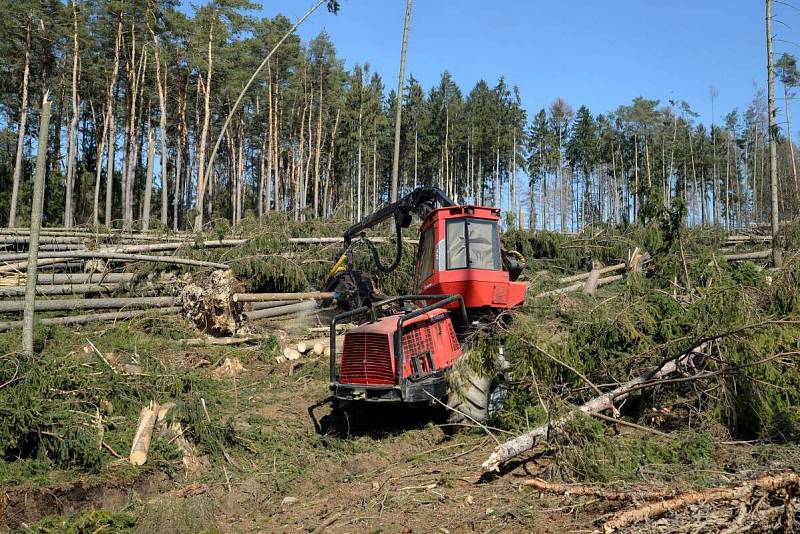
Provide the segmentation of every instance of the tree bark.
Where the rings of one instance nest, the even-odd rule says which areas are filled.
[[[766,0],[766,22],[768,66],[768,105],[769,127],[769,146],[770,158],[769,162],[770,178],[771,210],[771,227],[773,239],[772,244],[772,259],[774,268],[781,268],[783,263],[779,235],[779,215],[778,192],[777,161],[777,134],[776,115],[774,91],[774,79],[775,75],[773,57],[772,12],[772,0]]]
[[[28,90],[30,67],[30,58],[31,36],[33,20],[32,13],[29,12],[26,33],[26,41],[24,57],[22,88],[22,99],[20,105],[20,118],[18,127],[16,153],[13,174],[12,192],[8,226],[12,227],[16,226],[16,217],[19,187],[22,174],[24,142],[28,111]]]
[[[32,200],[31,229],[31,238],[28,255],[27,278],[24,306],[22,352],[29,355],[33,355],[33,331],[36,305],[35,294],[37,275],[38,243],[42,217],[46,165],[49,129],[50,110],[49,93],[45,92],[42,104],[39,131],[39,139],[36,170]]]
[[[41,311],[77,310],[90,309],[140,307],[169,307],[174,305],[177,300],[175,297],[123,297],[121,298],[68,299],[40,300],[35,302],[34,311]],[[16,313],[24,311],[24,301],[0,301],[0,312],[7,313]]]
[[[83,324],[101,321],[113,321],[136,318],[145,315],[150,315],[155,314],[159,315],[174,314],[181,311],[182,307],[165,307],[161,308],[157,308],[138,310],[106,312],[107,313],[79,315],[73,315],[62,317],[48,317],[39,319],[38,324],[45,325],[60,325]],[[0,333],[24,326],[22,321],[9,321],[0,323]]]
[[[147,159],[146,176],[143,202],[141,216],[141,226],[143,232],[147,232],[149,228],[153,179],[155,152],[155,145],[153,136],[152,121],[150,115],[150,107],[148,103],[146,114],[147,126],[146,132],[147,146]]]
[[[213,20],[209,27],[207,50],[207,66],[206,81],[204,91],[204,115],[199,144],[198,169],[197,196],[197,213],[194,224],[195,231],[199,231],[203,228],[204,208],[204,200],[207,178],[206,174],[214,171],[210,165],[207,170],[205,163],[205,155],[210,119],[210,103],[211,83],[213,60],[212,52],[213,34]]]
[[[64,225],[67,229],[72,227],[74,218],[73,197],[76,168],[77,140],[78,111],[78,99],[77,90],[78,76],[79,54],[76,0],[72,0],[73,28],[73,47],[72,90],[71,94],[72,114],[68,130],[66,182],[66,195],[64,213]]]
[[[396,202],[398,195],[398,182],[400,151],[401,127],[402,106],[405,64],[412,5],[412,0],[407,0],[402,44],[401,49],[401,55],[399,75],[395,106],[396,108],[392,176],[390,195],[391,202]]]
[[[151,28],[150,30],[154,43],[154,59],[156,66],[156,82],[159,101],[159,127],[160,149],[160,168],[161,190],[161,210],[160,221],[163,226],[167,228],[168,220],[168,180],[167,133],[167,110],[166,105],[168,84],[167,82],[168,70],[165,62],[164,67],[163,83],[162,81],[160,55],[160,47],[157,36]]]

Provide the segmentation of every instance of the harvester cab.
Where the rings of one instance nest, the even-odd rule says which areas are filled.
[[[425,187],[414,191],[399,201],[377,212],[349,229],[345,235],[345,249],[330,278],[327,289],[339,291],[351,308],[332,318],[330,329],[330,372],[331,388],[335,399],[376,402],[431,403],[436,401],[454,403],[452,382],[447,376],[463,355],[461,342],[470,325],[481,317],[517,307],[523,303],[527,284],[517,280],[522,270],[522,256],[504,251],[501,244],[499,208],[456,205],[438,189]],[[379,270],[388,271],[398,266],[402,252],[401,228],[409,227],[413,213],[423,216],[417,253],[414,294],[381,298],[375,294],[367,275],[352,268],[352,250],[356,244],[366,243]],[[384,267],[375,248],[366,238],[354,241],[365,230],[394,215],[397,232],[397,255],[391,267]],[[480,420],[487,418],[491,386],[484,378],[472,377],[461,396],[472,397],[472,416]],[[337,354],[337,326],[347,321],[362,324],[345,332],[340,354]]]

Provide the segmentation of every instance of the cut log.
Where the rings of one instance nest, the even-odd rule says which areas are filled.
[[[116,283],[124,283],[132,281],[136,275],[133,273],[40,273],[37,277],[37,285],[74,284],[80,284],[93,283],[97,284]]]
[[[289,243],[296,244],[334,244],[343,242],[343,237],[297,237],[288,239]],[[394,242],[396,238],[376,237],[370,237],[369,240],[374,243],[379,243]],[[419,239],[403,238],[403,242],[413,244],[419,244]]]
[[[562,417],[548,424],[540,426],[530,431],[505,442],[497,446],[489,457],[482,465],[484,472],[498,471],[501,464],[534,447],[539,439],[547,437],[552,429],[559,429],[582,413],[587,414],[597,413],[614,408],[615,403],[626,398],[634,391],[638,390],[647,382],[663,378],[671,374],[694,355],[702,352],[708,344],[704,343],[699,346],[646,371],[635,378],[615,389],[593,399]]]
[[[285,347],[283,354],[285,359],[291,361],[299,359],[301,357],[301,353],[298,350],[288,347],[286,349]]]
[[[280,300],[282,301],[259,302],[253,302],[248,304],[249,310],[254,311],[264,309],[272,308],[294,304],[298,303],[300,301],[292,300]]]
[[[151,309],[124,311],[119,311],[86,315],[76,315],[72,316],[43,318],[38,320],[37,323],[43,325],[53,325],[84,324],[92,322],[107,321],[113,321],[134,318],[149,314],[155,314],[159,315],[166,314],[176,314],[182,309],[179,307],[164,307]],[[4,332],[13,329],[22,327],[22,321],[11,321],[0,323],[0,332]]]
[[[138,308],[147,307],[169,307],[174,305],[177,299],[173,297],[121,297],[117,298],[73,299],[36,300],[35,305],[35,311],[49,311],[95,309],[120,308],[134,307]],[[0,312],[5,313],[21,312],[23,308],[23,301],[1,301],[0,306]]]
[[[563,277],[558,280],[560,284],[581,281],[586,279],[590,277],[591,272],[587,272],[570,276]],[[607,273],[625,269],[627,264],[623,262],[610,266],[599,268],[600,274],[605,274]]]
[[[763,251],[759,251],[746,253],[730,254],[722,255],[721,258],[728,261],[742,261],[750,259],[767,259],[771,257],[773,251],[767,250]]]
[[[42,296],[63,295],[68,295],[91,294],[112,292],[118,288],[120,284],[111,283],[109,284],[79,284],[57,285],[36,285],[34,294]],[[0,286],[0,298],[17,297],[24,296],[25,292],[25,287],[17,286],[6,287]]]
[[[143,407],[140,414],[129,457],[130,463],[137,466],[143,465],[146,461],[153,430],[157,417],[159,406],[155,401],[151,401],[149,406]]]
[[[209,336],[201,338],[187,339],[183,342],[188,346],[200,346],[204,345],[227,346],[251,343],[261,341],[268,338],[270,336],[257,336],[235,337],[218,337]]]
[[[311,344],[305,341],[300,341],[297,345],[297,351],[302,354],[304,354],[310,350],[313,346],[313,344]]]
[[[791,487],[797,490],[800,486],[800,474],[792,472],[786,472],[777,474],[768,474],[742,484],[717,487],[696,491],[691,491],[664,501],[649,504],[614,514],[610,519],[603,524],[603,532],[610,533],[637,523],[655,519],[671,512],[682,509],[695,504],[722,501],[749,499],[757,489],[771,494],[779,490]]]
[[[565,287],[552,290],[538,294],[533,298],[542,298],[556,296],[560,294],[579,291],[583,289],[586,284],[579,282]],[[623,275],[612,275],[612,276],[601,278],[597,281],[597,287],[599,287],[623,279]]]
[[[259,310],[255,311],[245,312],[245,316],[251,321],[253,321],[266,318],[277,317],[294,313],[309,312],[318,308],[318,303],[315,301],[305,301],[294,304]]]
[[[320,355],[324,354],[324,352],[325,344],[321,342],[318,342],[313,345],[312,351],[314,355]]]
[[[333,292],[302,292],[298,293],[238,293],[233,295],[234,302],[264,302],[275,301],[298,300],[328,300],[332,299],[337,295]]]
[[[218,269],[229,269],[226,264],[167,256],[153,256],[137,254],[131,254],[112,252],[90,251],[68,251],[64,252],[47,252],[39,254],[37,262],[39,266],[61,262],[58,260],[80,258],[126,260],[141,261],[175,264]],[[23,254],[9,254],[0,256],[0,262],[8,262],[17,261],[16,263],[10,263],[0,266],[0,272],[14,272],[27,268],[27,261],[18,261],[27,257],[27,253]]]

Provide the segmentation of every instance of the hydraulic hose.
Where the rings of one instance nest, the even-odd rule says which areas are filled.
[[[396,231],[396,255],[392,264],[388,266],[382,264],[378,250],[372,242],[365,238],[363,240],[370,251],[372,255],[374,263],[379,271],[385,273],[391,273],[398,267],[402,258],[402,242],[401,227],[399,223],[395,223]]]

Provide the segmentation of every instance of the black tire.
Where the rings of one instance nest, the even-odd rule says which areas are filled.
[[[502,405],[505,389],[502,379],[498,376],[482,376],[472,370],[463,356],[451,369],[448,378],[448,392],[447,401],[449,421],[455,423],[476,421],[480,423],[485,422],[495,415]]]

